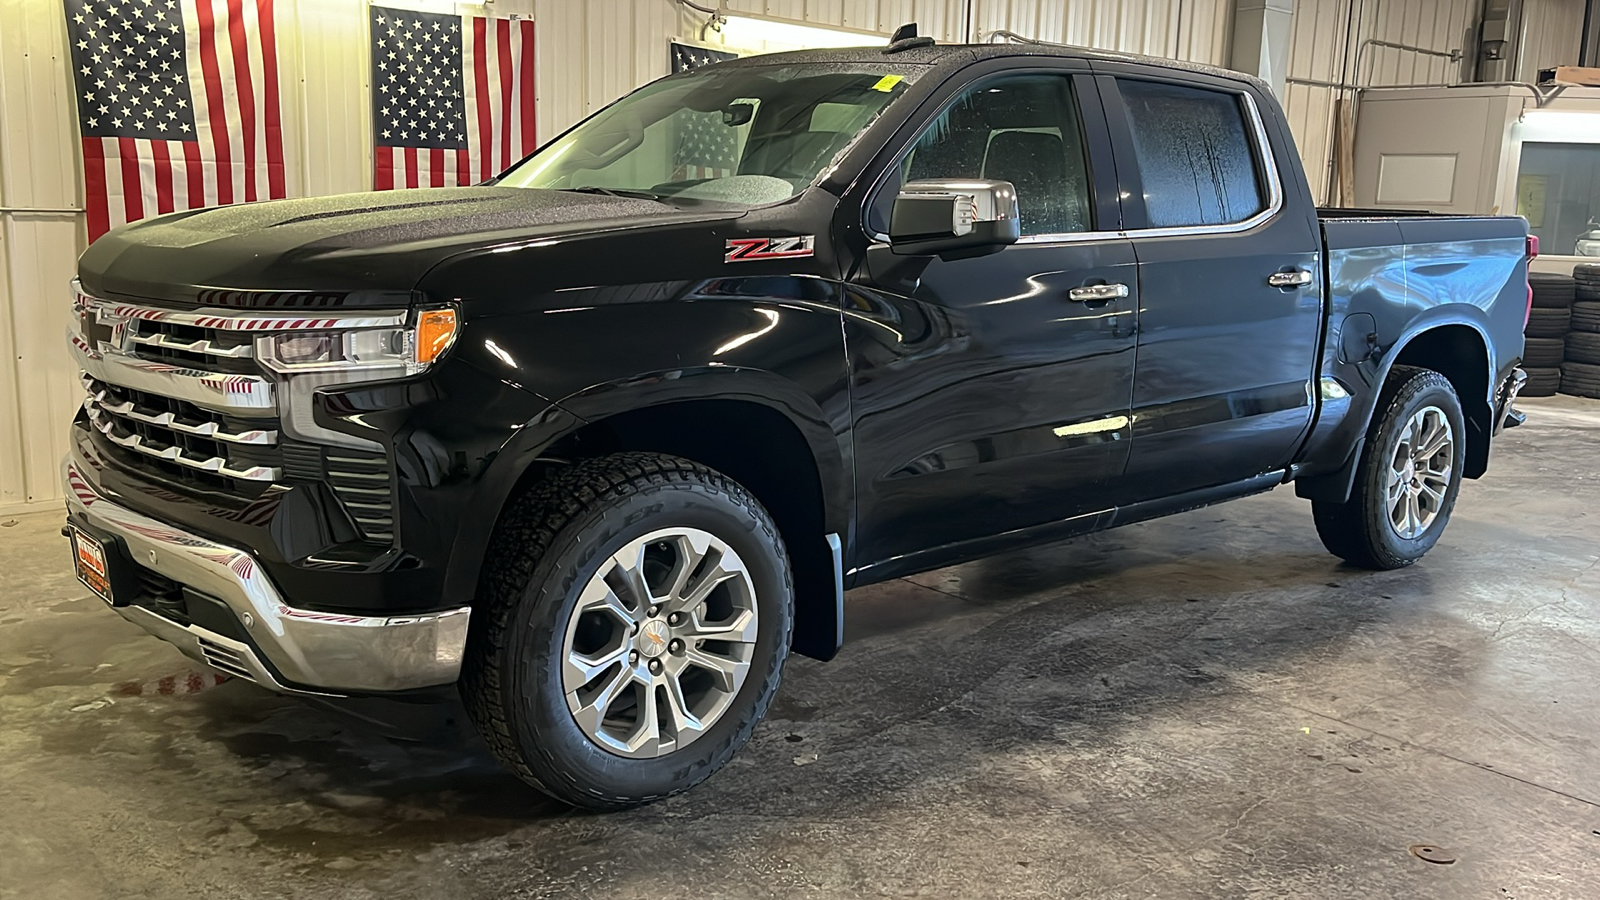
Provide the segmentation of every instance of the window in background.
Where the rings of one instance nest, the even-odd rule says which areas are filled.
[[[1583,239],[1586,233],[1600,230],[1600,155],[1600,144],[1526,142],[1522,144],[1517,191],[1517,214],[1528,218],[1530,232],[1540,238],[1542,252],[1549,255],[1579,255],[1600,256],[1600,238]],[[1580,240],[1589,246],[1580,249]]]

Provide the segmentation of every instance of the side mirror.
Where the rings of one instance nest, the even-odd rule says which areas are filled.
[[[1006,181],[941,179],[911,181],[904,185],[897,196],[891,214],[889,230],[891,250],[898,255],[927,256],[936,255],[945,260],[961,259],[993,253],[1019,241],[1020,225],[1017,196],[1013,185]]]

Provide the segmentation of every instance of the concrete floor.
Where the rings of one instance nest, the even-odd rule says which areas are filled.
[[[1418,567],[1386,574],[1345,568],[1319,547],[1306,505],[1288,490],[1047,548],[974,563],[852,593],[847,647],[833,664],[793,661],[772,715],[732,766],[690,794],[622,815],[582,815],[552,804],[501,771],[472,738],[454,730],[441,744],[402,743],[325,710],[235,681],[216,685],[175,652],[104,609],[73,581],[56,512],[0,520],[0,898],[487,897],[1200,897],[1235,896],[1529,898],[1600,897],[1600,402],[1560,399],[1525,401],[1531,422],[1501,439],[1491,475],[1466,487],[1444,542]],[[1444,848],[1457,862],[1430,864],[1407,851],[1419,843]]]

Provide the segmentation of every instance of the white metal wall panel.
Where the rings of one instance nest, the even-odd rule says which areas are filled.
[[[1535,82],[1539,70],[1560,65],[1577,65],[1580,48],[1585,0],[1526,0],[1521,54],[1519,59],[1518,80]]]
[[[69,114],[70,93],[62,7],[37,0],[0,0],[0,205],[0,303],[0,511],[59,497],[56,467],[65,447],[66,428],[79,392],[74,371],[61,348],[69,309],[66,281],[82,241],[81,216],[57,210],[79,207],[75,125]]]

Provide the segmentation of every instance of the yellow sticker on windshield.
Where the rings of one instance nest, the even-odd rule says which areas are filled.
[[[872,87],[873,90],[884,92],[889,92],[898,84],[903,80],[903,76],[897,75],[886,75],[877,81]]]

